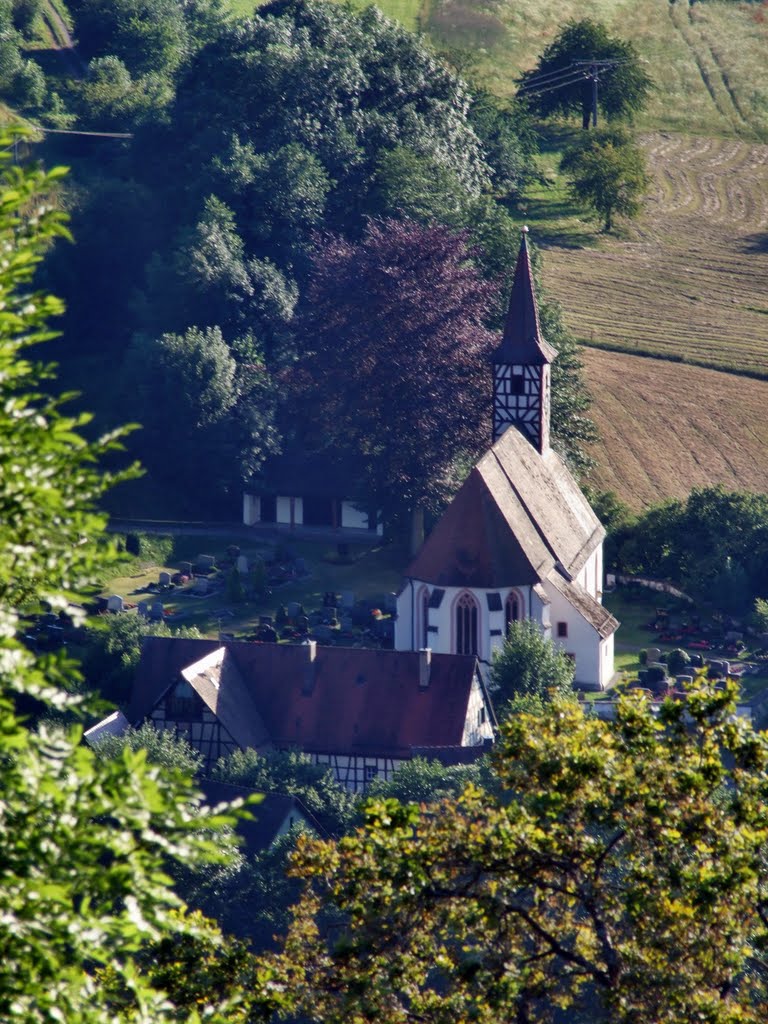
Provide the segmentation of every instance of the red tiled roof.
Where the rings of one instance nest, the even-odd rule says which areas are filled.
[[[534,282],[527,243],[527,234],[523,233],[513,281],[510,300],[501,344],[494,353],[494,363],[540,365],[552,362],[558,353],[544,338],[540,328]]]
[[[474,657],[432,654],[430,680],[426,689],[419,686],[420,653],[317,646],[313,663],[308,645],[260,644],[150,637],[145,640],[128,717],[134,725],[147,716],[182,670],[223,645],[237,668],[239,676],[275,747],[295,746],[306,751],[409,757],[413,746],[460,746],[475,669]],[[231,702],[221,701],[220,708],[228,708]]]

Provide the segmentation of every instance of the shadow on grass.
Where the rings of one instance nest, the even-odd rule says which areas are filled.
[[[584,211],[579,207],[568,200],[527,199],[518,205],[518,216],[532,228],[536,243],[543,246],[554,246],[573,249],[594,247],[597,241],[597,230],[581,221]],[[573,225],[567,222],[574,221]]]
[[[758,233],[747,236],[742,239],[741,251],[748,253],[768,253],[768,233]]]
[[[69,51],[51,48],[37,49],[29,51],[29,56],[42,68],[46,78],[63,79],[71,78],[77,74],[76,67],[76,59]]]

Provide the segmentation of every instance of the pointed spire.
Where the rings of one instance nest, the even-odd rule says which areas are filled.
[[[494,353],[494,363],[519,365],[541,365],[551,363],[557,355],[556,350],[542,337],[527,239],[528,229],[526,225],[522,230],[522,239],[516,266],[509,305],[501,344]]]

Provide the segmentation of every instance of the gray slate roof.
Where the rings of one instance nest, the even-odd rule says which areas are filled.
[[[576,576],[605,536],[603,528],[562,459],[550,448],[541,455],[518,430],[508,429],[477,464],[408,569],[407,576],[435,585],[486,588],[533,584],[546,578],[558,562],[570,577]]]

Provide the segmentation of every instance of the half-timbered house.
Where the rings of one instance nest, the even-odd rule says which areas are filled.
[[[339,782],[358,792],[375,778],[388,779],[402,762],[411,758],[415,747],[474,747],[478,756],[493,736],[493,712],[473,656],[453,657],[425,651],[396,651],[318,646],[315,642],[290,645],[151,637],[145,639],[127,720],[134,727],[150,720],[159,729],[174,729],[202,753],[207,770],[221,757],[238,749],[252,748],[258,751],[294,749],[308,753],[316,764],[329,764]]]

